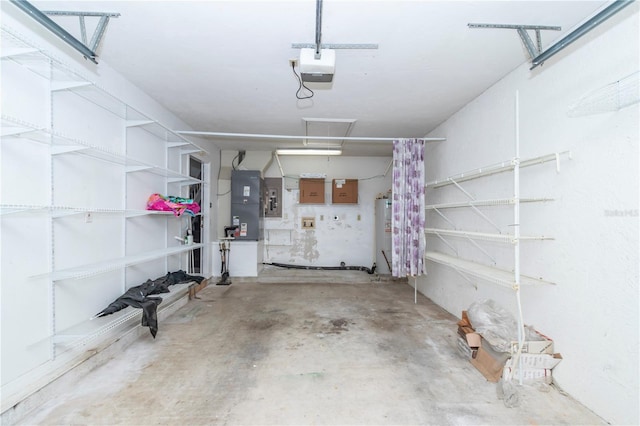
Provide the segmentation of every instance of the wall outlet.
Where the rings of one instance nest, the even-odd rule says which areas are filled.
[[[303,217],[302,220],[302,229],[315,229],[315,218],[313,217]]]
[[[91,223],[93,219],[93,216],[91,212],[86,212],[85,215],[85,223]]]
[[[292,67],[296,67],[297,65],[297,59],[290,59],[289,61],[289,65]]]

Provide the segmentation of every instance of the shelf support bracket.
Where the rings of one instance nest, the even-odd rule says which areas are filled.
[[[439,215],[448,223],[455,229],[457,229],[456,225],[441,212],[438,208],[434,208],[433,210]]]
[[[491,260],[494,265],[497,263],[494,257],[492,256],[483,248],[475,241],[471,238],[467,236],[466,235],[466,239],[471,243],[479,250],[483,253]]]
[[[498,231],[498,233],[502,233],[502,232],[499,226],[487,216],[483,213],[475,206],[471,203],[470,206],[475,213],[477,214]],[[476,201],[476,198],[467,191],[459,184],[454,179],[450,179],[453,184],[461,191],[472,201]]]
[[[477,290],[477,284],[473,281],[463,272],[458,268],[454,266],[452,266],[452,269],[457,273],[466,281],[470,284]]]
[[[451,244],[443,237],[437,232],[435,232],[435,235],[446,245],[458,256],[458,252],[456,248]]]

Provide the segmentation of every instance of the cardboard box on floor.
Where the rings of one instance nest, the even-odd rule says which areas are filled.
[[[470,321],[468,317],[467,311],[462,311],[461,318],[458,322],[457,325],[463,327],[468,327],[472,328],[471,322]]]
[[[554,345],[552,340],[546,336],[539,332],[534,330],[535,332],[542,340],[524,341],[521,353],[538,354],[554,354]],[[511,355],[515,354],[518,350],[518,342],[511,342]]]
[[[465,338],[472,352],[472,356],[470,360],[471,364],[475,366],[489,382],[498,382],[502,374],[506,361],[510,358],[510,354],[495,351],[482,337],[481,335],[475,332],[468,318],[466,311],[462,311],[462,319],[458,323],[458,333],[461,337]]]
[[[511,352],[499,352],[493,349],[481,335],[475,332],[469,319],[466,311],[463,311],[461,318],[458,322],[458,334],[465,339],[471,350],[472,356],[470,361],[483,375],[489,382],[498,382],[503,375],[507,376],[513,371],[513,360],[512,355],[517,352],[517,342],[511,346]],[[519,368],[514,371],[513,378],[519,380],[520,376],[519,369],[522,369],[523,380],[530,381],[541,381],[551,384],[552,369],[562,360],[561,354],[553,354],[553,340],[537,332],[544,340],[538,341],[528,341],[524,343],[522,352],[519,359]]]
[[[471,364],[475,366],[489,382],[498,382],[501,378],[506,361],[511,357],[510,353],[496,351],[482,338],[475,357],[470,360]]]
[[[462,311],[462,317],[460,321],[458,321],[458,333],[462,338],[466,340],[470,348],[475,352],[480,345],[480,335],[476,333],[472,327],[467,315],[467,311]]]
[[[559,364],[562,359],[561,354],[520,354],[519,367],[513,368],[514,358],[509,359],[504,366],[503,377],[507,378],[511,377],[511,380],[519,381],[521,377],[524,382],[542,382],[548,384],[553,383],[552,374],[553,368]],[[522,370],[522,378],[520,375]]]

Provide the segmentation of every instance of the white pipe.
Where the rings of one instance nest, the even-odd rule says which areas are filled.
[[[270,139],[298,139],[305,140],[309,139],[332,140],[362,141],[366,142],[377,141],[391,142],[400,138],[397,137],[388,138],[378,137],[358,137],[336,136],[301,136],[285,135],[263,134],[235,133],[216,132],[196,131],[176,131],[176,133],[184,135],[203,136],[232,137],[230,138],[247,138]],[[436,141],[446,141],[446,138],[416,138],[427,142]]]
[[[280,161],[279,155],[276,153],[275,152],[274,156],[276,159],[281,175],[281,177],[284,177],[284,173],[283,168]]]
[[[387,167],[383,176],[386,177],[389,171],[390,170],[393,163],[393,159],[391,159]]]

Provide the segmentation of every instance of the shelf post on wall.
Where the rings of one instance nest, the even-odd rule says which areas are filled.
[[[520,273],[520,178],[519,174],[520,162],[520,135],[519,112],[519,91],[516,90],[515,99],[515,153],[513,174],[514,180],[514,281],[518,311],[518,349],[513,367],[519,369],[519,384],[523,385],[523,373],[522,368],[518,367],[520,355],[524,341],[524,325],[520,293],[520,284],[521,280]]]
[[[48,57],[47,61],[49,86],[48,97],[49,105],[48,118],[48,129],[52,132],[48,135],[49,143],[49,182],[48,195],[49,201],[49,205],[55,205],[54,188],[54,158],[53,154],[54,150],[54,106],[54,92],[52,89],[54,73],[54,65],[52,59]],[[52,337],[56,335],[57,331],[56,316],[56,287],[54,281],[49,277],[47,280],[49,302],[48,300],[48,326],[49,332]],[[47,220],[49,237],[48,240],[49,271],[54,271],[56,266],[55,259],[55,236],[54,217],[53,212],[49,209]],[[52,338],[49,343],[50,360],[55,360],[57,355],[56,346]]]

